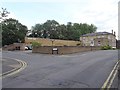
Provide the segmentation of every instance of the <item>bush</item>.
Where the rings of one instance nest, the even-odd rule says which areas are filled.
[[[41,43],[36,42],[32,42],[32,47],[36,47],[41,46]]]
[[[63,45],[65,47],[68,45]]]
[[[108,45],[106,46],[102,46],[101,49],[104,50],[111,50],[112,48],[112,47]]]
[[[80,46],[82,44],[78,43],[77,42],[76,46]]]

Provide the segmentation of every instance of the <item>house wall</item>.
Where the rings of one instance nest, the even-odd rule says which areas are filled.
[[[94,41],[94,45],[97,46],[104,46],[109,45],[109,40],[106,38],[95,38]]]
[[[99,46],[98,41],[102,42],[101,43],[101,46],[108,45],[113,46],[111,47],[116,47],[116,37],[113,35],[99,35],[95,36],[86,36],[80,37],[80,40],[83,44],[83,46],[91,46],[91,42],[93,42],[94,45],[92,46]]]

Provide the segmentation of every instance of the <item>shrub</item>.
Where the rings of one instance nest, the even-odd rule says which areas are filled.
[[[82,44],[78,43],[77,42],[76,46],[80,46]]]
[[[106,46],[102,46],[101,49],[104,50],[111,50],[112,48],[112,47],[108,45]]]
[[[32,46],[35,47],[41,46],[41,43],[36,42],[32,42]]]
[[[65,47],[68,45],[63,45]]]

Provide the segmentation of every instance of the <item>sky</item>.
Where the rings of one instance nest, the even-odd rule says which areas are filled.
[[[6,10],[10,12],[9,17],[9,18],[13,18],[19,20],[19,22],[27,26],[29,30],[30,28],[36,24],[39,23],[41,24],[46,22],[48,20],[55,20],[61,24],[67,24],[67,22],[77,23],[81,23],[94,24],[97,28],[97,32],[107,31],[108,32],[112,32],[112,30],[115,31],[117,36],[118,36],[118,4],[119,0],[2,0],[2,3],[0,3],[0,6],[8,9]]]

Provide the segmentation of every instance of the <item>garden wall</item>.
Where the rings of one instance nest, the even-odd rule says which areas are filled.
[[[67,54],[81,52],[91,51],[96,50],[100,50],[100,47],[96,47],[84,46],[58,46],[54,47],[50,46],[40,46],[38,47],[33,47],[33,48],[32,52],[35,53],[48,54]]]
[[[46,38],[37,38],[25,37],[25,43],[27,44],[31,44],[32,42],[36,42],[41,43],[42,46],[76,46],[77,44],[81,44],[81,42],[80,41],[66,40],[50,39]]]

